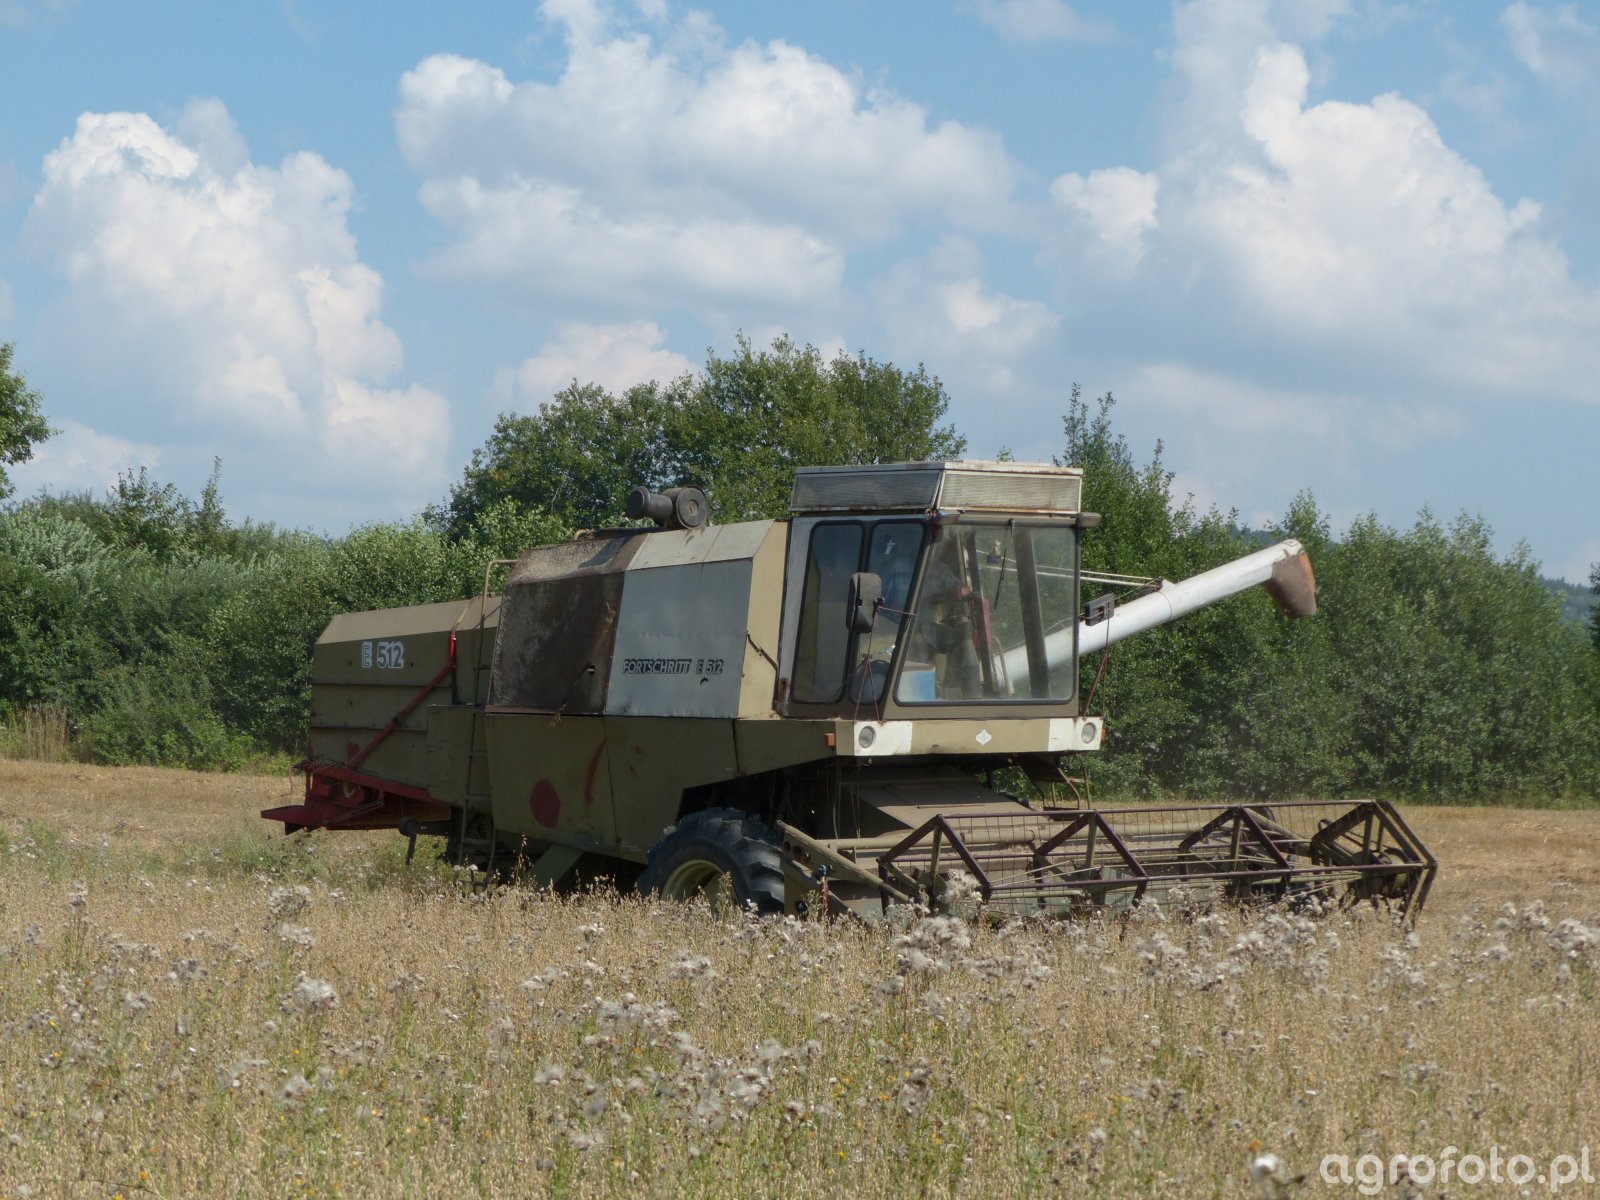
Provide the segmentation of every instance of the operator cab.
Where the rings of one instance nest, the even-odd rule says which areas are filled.
[[[1036,464],[960,462],[799,469],[793,495],[778,692],[786,716],[845,716],[874,719],[949,716],[969,707],[988,716],[1013,705],[1017,715],[1073,714],[1077,707],[1076,632],[1078,611],[1079,535],[1099,518],[1079,511],[1081,470]]]

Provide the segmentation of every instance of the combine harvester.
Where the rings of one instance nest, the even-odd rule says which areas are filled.
[[[799,469],[788,520],[708,525],[705,494],[692,488],[630,494],[628,515],[655,521],[530,550],[514,562],[500,596],[336,616],[314,647],[312,721],[303,802],[263,813],[289,830],[397,828],[406,837],[443,836],[451,860],[552,885],[605,877],[677,900],[702,895],[770,912],[850,912],[872,920],[894,904],[947,905],[958,894],[1010,913],[1115,911],[1178,887],[1203,900],[1384,901],[1413,917],[1425,901],[1437,864],[1386,801],[1083,808],[1065,761],[1101,747],[1102,719],[1080,710],[1081,657],[1259,584],[1292,617],[1316,611],[1311,563],[1290,539],[1180,583],[1085,575],[1080,541],[1101,519],[1080,509],[1082,471],[1037,464],[957,462]],[[995,791],[987,781],[1005,767],[1020,768],[1040,791],[1032,803]],[[1084,582],[1141,590],[1132,602],[1082,601]]]

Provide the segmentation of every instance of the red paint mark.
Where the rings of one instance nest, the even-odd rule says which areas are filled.
[[[530,811],[534,821],[547,828],[554,829],[558,823],[560,810],[560,799],[553,785],[547,780],[541,780],[533,787],[529,800]]]
[[[586,807],[592,805],[595,800],[593,788],[602,753],[607,742],[603,739],[597,747],[588,765],[583,799]]]

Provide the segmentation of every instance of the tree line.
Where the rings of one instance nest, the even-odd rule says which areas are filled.
[[[960,457],[967,443],[945,419],[950,398],[938,378],[852,354],[832,357],[781,338],[762,350],[746,342],[679,380],[644,382],[619,394],[576,381],[535,413],[501,416],[448,495],[409,521],[366,524],[334,538],[229,517],[217,473],[195,499],[139,470],[126,473],[103,495],[80,492],[9,501],[0,511],[0,750],[31,725],[53,722],[66,752],[102,761],[228,769],[294,754],[305,741],[311,644],[335,613],[462,598],[481,590],[486,561],[621,521],[629,486],[691,483],[708,489],[718,521],[784,516],[794,466]],[[1115,428],[1112,396],[1088,402],[1075,387],[1066,400],[1059,460],[1085,468],[1085,503],[1106,518],[1084,544],[1087,570],[1181,579],[1257,548],[1265,537],[1297,536],[1309,548],[1319,581],[1319,615],[1296,623],[1279,617],[1264,594],[1241,596],[1119,645],[1084,667],[1084,693],[1109,722],[1106,749],[1085,766],[1100,798],[1349,796],[1554,803],[1600,800],[1600,632],[1565,619],[1524,548],[1498,556],[1483,519],[1464,515],[1446,523],[1424,511],[1408,529],[1363,516],[1336,539],[1311,495],[1300,495],[1271,530],[1244,530],[1233,514],[1200,510],[1174,494],[1160,445],[1142,462]],[[0,361],[0,476],[49,433],[38,397],[12,367],[9,345]]]

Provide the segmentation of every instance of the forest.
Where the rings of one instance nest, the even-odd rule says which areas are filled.
[[[967,440],[945,420],[950,398],[937,378],[854,354],[832,358],[781,338],[762,350],[741,339],[735,352],[675,381],[642,383],[619,395],[577,381],[533,414],[503,414],[450,493],[408,521],[368,523],[336,537],[232,518],[224,507],[222,463],[197,498],[135,470],[107,490],[13,498],[0,508],[0,753],[212,769],[286,767],[305,738],[310,648],[330,617],[342,611],[464,598],[482,589],[486,561],[623,520],[622,500],[632,484],[704,486],[718,521],[784,516],[794,466],[961,457]],[[1087,570],[1181,579],[1285,535],[1302,539],[1317,569],[1320,613],[1309,621],[1285,621],[1263,595],[1245,595],[1128,642],[1083,665],[1084,693],[1109,722],[1106,749],[1086,766],[1095,795],[1103,798],[1352,796],[1557,805],[1600,801],[1600,629],[1569,618],[1524,548],[1500,555],[1483,516],[1422,513],[1406,528],[1364,515],[1336,534],[1310,494],[1302,493],[1270,529],[1243,529],[1234,513],[1198,510],[1175,491],[1160,444],[1140,455],[1116,429],[1114,397],[1086,400],[1075,386],[1064,398],[1058,462],[1085,468],[1085,504],[1106,518],[1084,544]],[[49,428],[9,363],[11,430],[30,424],[0,460],[18,463]]]

